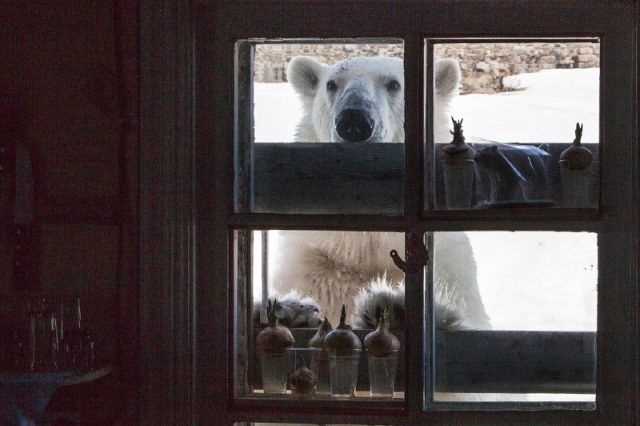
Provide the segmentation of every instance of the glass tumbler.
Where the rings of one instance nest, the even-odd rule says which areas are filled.
[[[48,301],[45,298],[41,298],[30,302],[29,313],[29,329],[30,367],[31,371],[40,371],[55,370],[58,366],[57,362],[59,343],[58,333],[57,314],[49,309]]]
[[[287,384],[289,364],[289,355],[287,351],[272,353],[267,352],[259,354],[261,369],[263,389],[265,393],[276,394],[281,394],[286,393],[287,388]]]
[[[311,370],[317,374],[318,382],[316,392],[318,394],[327,395],[331,393],[330,382],[330,369],[329,352],[319,349],[311,354]]]
[[[384,356],[375,356],[369,353],[368,360],[368,367],[370,386],[370,395],[373,397],[381,397],[392,398],[393,396],[397,369],[398,357],[398,352],[396,351]]]
[[[351,353],[345,354],[337,354],[333,352],[329,354],[330,368],[330,381],[331,395],[335,397],[351,397],[355,395],[358,378],[358,370],[361,351],[352,351]]]

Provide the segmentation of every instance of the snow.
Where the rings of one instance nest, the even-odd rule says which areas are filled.
[[[295,128],[302,116],[302,111],[301,102],[291,86],[286,83],[256,83],[254,89],[254,98],[255,102],[254,106],[255,138],[256,142],[292,142]]]
[[[599,141],[598,117],[599,111],[598,91],[599,85],[599,69],[595,68],[569,70],[565,69],[544,70],[537,73],[522,74],[512,77],[507,82],[519,81],[520,90],[489,95],[485,94],[471,94],[458,97],[453,107],[455,116],[464,118],[464,134],[501,142],[527,142],[564,143],[573,141],[575,122],[584,123],[583,142],[595,143]]]
[[[494,329],[578,331],[592,331],[596,329],[597,272],[597,238],[595,234],[584,233],[520,232],[469,232],[478,267],[478,279],[482,296]],[[560,69],[520,75],[506,79],[505,84],[521,89],[498,94],[472,94],[459,96],[452,106],[452,114],[457,118],[464,117],[465,134],[469,137],[506,142],[572,142],[576,122],[584,123],[583,142],[598,142],[599,93],[599,69]],[[301,116],[300,101],[287,83],[255,83],[255,133],[257,142],[292,142],[295,127]],[[259,293],[258,284],[254,292]],[[256,272],[261,268],[256,264]]]
[[[597,305],[597,236],[592,233],[524,232],[468,232],[477,264],[477,275],[482,298],[494,329],[568,331],[596,331]]]

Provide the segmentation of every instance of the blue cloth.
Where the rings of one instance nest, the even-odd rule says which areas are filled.
[[[64,384],[66,378],[73,374],[69,372],[54,372],[50,373],[0,373],[0,423],[9,426],[33,426],[41,418],[45,409],[56,389]]]

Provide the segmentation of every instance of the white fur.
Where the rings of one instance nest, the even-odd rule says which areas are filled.
[[[317,302],[310,297],[300,295],[297,291],[293,290],[281,297],[269,297],[270,302],[275,304],[275,314],[281,324],[288,327],[295,328],[313,328],[317,327],[321,324],[320,311],[321,309]],[[261,302],[255,302],[253,310],[253,319],[256,327],[262,323],[261,318],[262,314],[266,320],[266,311]]]
[[[385,275],[369,283],[369,287],[361,288],[354,302],[355,308],[353,315],[353,327],[359,329],[372,329],[376,327],[378,315],[386,308],[390,308],[390,329],[395,332],[403,332],[405,324],[405,283],[393,284],[388,281]],[[443,330],[459,330],[467,328],[462,317],[450,307],[456,302],[449,298],[450,294],[439,298],[439,302],[435,306],[436,328]]]
[[[346,304],[348,312],[355,313],[355,300],[364,288],[384,276],[387,283],[401,283],[405,275],[396,267],[388,253],[393,249],[404,254],[404,234],[398,233],[324,231],[280,231],[275,237],[274,245],[276,249],[275,262],[270,281],[277,293],[283,294],[293,289],[310,296],[319,304],[323,312],[333,323],[337,323],[342,303]],[[476,265],[468,238],[461,232],[437,233],[433,243],[437,261],[434,265],[434,299],[436,303],[436,313],[450,311],[460,318],[455,328],[490,329],[490,324],[480,297],[476,279]],[[446,323],[448,319],[438,318],[437,323]]]
[[[326,89],[327,81],[331,79],[337,82],[342,89],[356,84],[370,99],[374,100],[381,118],[380,126],[381,142],[404,142],[404,84],[403,61],[397,58],[381,57],[353,58],[342,61],[330,66],[318,62],[312,58],[301,56],[293,59],[289,64],[287,71],[287,78],[298,94],[302,102],[304,115],[297,127],[295,137],[295,142],[336,142],[336,135],[332,128],[336,113],[334,109],[337,96],[331,96]],[[460,75],[458,63],[453,58],[436,61],[434,75],[436,82],[434,97],[435,108],[434,123],[434,141],[439,142],[449,142],[449,109],[451,99],[457,94]],[[401,88],[397,95],[393,95],[384,89],[384,84],[393,78],[400,82]]]
[[[278,234],[275,244],[276,260],[270,279],[275,291],[282,294],[294,289],[315,299],[332,322],[336,323],[343,303],[347,305],[348,312],[354,312],[354,302],[361,289],[383,276],[391,283],[400,283],[405,277],[392,261],[389,252],[393,249],[404,254],[404,235],[400,233],[296,231],[283,231]],[[296,142],[332,142],[337,141],[333,125],[339,91],[332,95],[327,92],[326,84],[329,79],[335,80],[339,87],[357,87],[367,99],[374,99],[382,128],[377,130],[382,135],[379,142],[404,142],[404,82],[402,61],[394,58],[354,58],[329,66],[306,57],[297,57],[288,66],[288,79],[301,98],[305,114],[297,129]],[[435,239],[436,262],[434,266],[434,284],[435,302],[445,312],[454,312],[461,320],[461,327],[483,329],[491,327],[479,294],[476,278],[476,266],[470,244],[464,233],[438,233]],[[450,136],[448,132],[449,118],[447,109],[451,100],[456,94],[460,76],[458,64],[453,60],[436,61],[435,78],[435,107],[434,124],[436,141],[447,141]],[[385,82],[395,78],[402,87],[395,95],[385,89]]]

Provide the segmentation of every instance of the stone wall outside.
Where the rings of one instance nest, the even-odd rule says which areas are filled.
[[[535,72],[546,69],[565,68],[586,68],[599,67],[600,59],[600,47],[599,43],[581,42],[568,43],[541,42],[537,43],[453,43],[436,45],[434,51],[437,58],[451,57],[459,60],[463,76],[460,93],[491,93],[508,90],[503,84],[503,77],[523,73]],[[256,46],[255,65],[255,82],[286,82],[286,67],[291,58],[302,55],[314,57],[325,63],[333,63],[353,56],[384,56],[403,57],[403,47],[399,44],[269,44]]]

